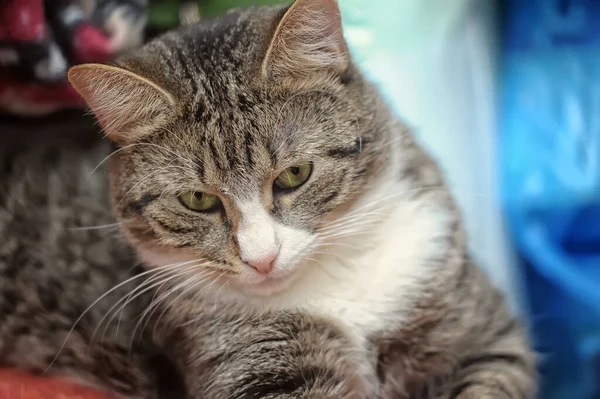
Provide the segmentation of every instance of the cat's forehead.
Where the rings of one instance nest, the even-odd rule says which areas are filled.
[[[163,133],[147,139],[169,150],[158,159],[168,160],[175,154],[195,165],[194,176],[214,180],[214,185],[242,187],[244,181],[252,181],[253,187],[269,173],[308,161],[328,164],[330,149],[355,148],[353,116],[347,110],[348,101],[336,87],[319,85],[315,87],[298,89],[266,86],[260,75],[263,61],[275,30],[287,7],[236,10],[216,20],[210,20],[169,33],[148,44],[141,50],[119,61],[122,66],[147,78],[172,95],[178,110]]]
[[[216,101],[232,94],[241,86],[248,84],[252,77],[258,71],[270,38],[285,7],[262,7],[237,10],[215,19],[211,19],[170,32],[152,41],[140,49],[120,59],[119,64],[144,76],[164,87],[180,100],[188,100],[192,97],[199,97]]]
[[[185,141],[188,145],[184,151],[186,157],[196,160],[209,175],[204,176],[216,179],[221,183],[237,178],[246,179],[253,177],[260,179],[278,169],[311,160],[311,156],[318,148],[321,140],[313,135],[317,129],[312,129],[310,123],[302,124],[291,113],[283,117],[266,109],[258,108],[255,112],[229,112],[225,110],[205,114],[205,118],[197,118],[193,121],[183,119],[174,132],[178,137],[165,136],[169,145],[176,153],[181,151],[181,142]]]
[[[230,105],[236,111],[226,108],[201,113],[202,117],[195,115],[180,119],[160,134],[148,138],[152,146],[139,148],[140,161],[144,163],[149,159],[143,155],[149,151],[159,155],[150,158],[160,161],[156,168],[167,168],[174,162],[185,168],[185,176],[181,175],[182,181],[197,181],[221,191],[226,190],[231,197],[244,198],[258,194],[261,186],[286,168],[310,162],[325,170],[337,160],[330,157],[329,153],[340,148],[352,148],[354,142],[350,130],[348,135],[342,134],[306,112],[298,112],[298,104],[291,106],[299,97],[274,107],[259,102],[252,106],[234,103]]]

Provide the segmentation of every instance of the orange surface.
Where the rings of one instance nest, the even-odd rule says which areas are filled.
[[[106,393],[96,391],[92,389],[77,386],[59,379],[41,376],[36,376],[17,371],[0,369],[0,399],[115,399],[115,397]]]

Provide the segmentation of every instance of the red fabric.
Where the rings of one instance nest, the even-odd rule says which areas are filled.
[[[78,63],[93,62],[105,62],[110,61],[114,54],[111,52],[111,43],[110,38],[88,23],[84,23],[77,27],[74,37],[74,42],[73,46]]]
[[[60,82],[52,86],[43,86],[36,83],[20,83],[22,82],[6,83],[0,81],[0,98],[11,92],[16,92],[26,101],[41,105],[56,105],[75,104],[81,106],[85,106],[84,102],[77,92],[72,87],[67,81]]]
[[[29,110],[39,109],[42,113],[64,107],[83,107],[84,103],[78,94],[65,80],[51,84],[43,84],[33,81],[24,83],[16,81],[5,80],[0,82],[0,104],[19,113],[25,113]],[[0,40],[7,42],[22,43],[26,42],[39,43],[49,43],[50,38],[47,30],[43,4],[43,0],[4,0],[0,10]],[[108,62],[114,55],[110,48],[110,38],[99,29],[84,21],[74,30],[72,39],[74,58],[76,63],[91,62]]]
[[[41,376],[34,376],[26,373],[10,370],[0,370],[0,399],[104,399],[116,399],[115,396],[88,388],[81,387],[64,381],[59,379]]]
[[[96,3],[92,10],[85,10],[80,1],[74,0],[64,0],[46,8],[44,0],[0,0],[0,109],[26,115],[44,114],[61,108],[84,107],[83,101],[67,83],[66,76],[68,67],[75,64],[90,62],[106,63],[115,57],[127,45],[141,41],[142,37],[137,27],[143,21],[145,14],[135,2],[128,0],[106,0]],[[123,43],[115,42],[111,35],[122,36],[132,35],[131,39]]]
[[[37,41],[46,38],[47,34],[44,18],[42,0],[5,0],[2,4],[2,12],[0,12],[0,37],[7,40],[26,41]]]

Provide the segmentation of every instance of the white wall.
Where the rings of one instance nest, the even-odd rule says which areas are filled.
[[[515,270],[514,256],[507,237],[499,202],[498,142],[496,116],[497,71],[496,66],[497,36],[494,1],[473,0],[340,0],[343,12],[346,36],[359,61],[374,81],[378,82],[401,116],[411,124],[422,141],[440,161],[464,214],[473,254],[496,282],[508,295],[513,307],[519,303],[519,293]]]

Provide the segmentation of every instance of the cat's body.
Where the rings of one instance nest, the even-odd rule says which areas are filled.
[[[140,313],[150,298],[137,298],[122,308],[114,305],[135,287],[140,273],[139,262],[119,232],[110,208],[106,170],[100,163],[111,151],[111,145],[93,138],[98,134],[91,120],[69,114],[34,122],[4,120],[0,143],[0,234],[3,238],[0,245],[0,365],[18,367],[37,372],[63,376],[78,382],[110,388],[128,394],[155,389],[152,365],[158,353],[147,338],[134,333]],[[131,283],[119,285],[131,279]]]
[[[136,292],[154,292],[157,306],[144,314],[159,325],[150,331],[155,343],[176,363],[191,398],[461,398],[526,398],[533,390],[533,364],[523,333],[505,307],[502,298],[469,259],[459,214],[434,162],[418,146],[407,129],[395,119],[375,89],[362,76],[350,60],[340,31],[338,6],[333,0],[298,0],[293,7],[240,11],[165,36],[118,62],[120,67],[84,66],[72,70],[71,81],[89,103],[109,137],[121,146],[109,159],[111,201],[120,227],[149,271]],[[110,271],[118,275],[112,284],[127,278],[120,253]],[[115,334],[120,340],[131,338],[127,328]],[[104,314],[107,308],[94,308],[94,315]],[[71,277],[68,268],[53,272]],[[96,239],[81,242],[86,249]]]

